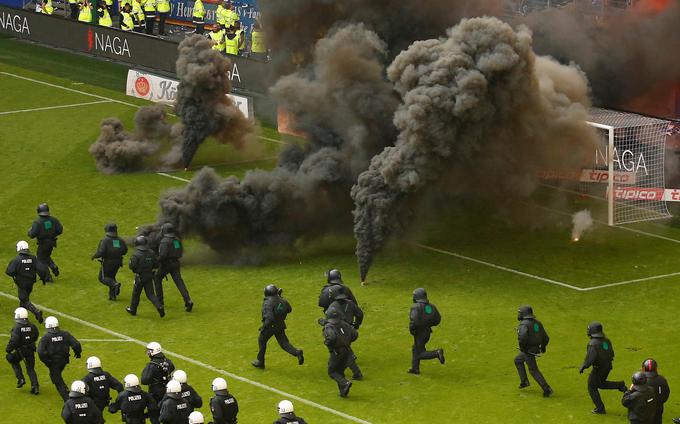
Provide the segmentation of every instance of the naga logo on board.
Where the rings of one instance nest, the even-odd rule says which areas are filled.
[[[134,85],[136,90],[139,95],[144,97],[148,95],[150,91],[151,87],[151,85],[148,79],[142,76],[141,76],[136,79],[136,80]]]
[[[0,12],[0,27],[6,31],[14,32],[19,34],[23,34],[30,35],[30,29],[27,18],[19,15],[6,12],[2,11],[4,12]]]
[[[106,33],[102,33],[88,29],[87,38],[88,36],[88,52],[93,50],[113,54],[119,56],[124,56],[131,57],[129,46],[126,38],[117,36],[112,36]]]

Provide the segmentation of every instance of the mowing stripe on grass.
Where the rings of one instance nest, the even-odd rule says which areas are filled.
[[[346,419],[353,422],[364,424],[372,424],[371,422],[364,420],[320,404],[275,388],[221,369],[184,355],[163,349],[164,353],[171,356],[231,378],[280,395],[286,398],[292,399],[318,409]],[[83,325],[117,337],[126,341],[135,343],[146,348],[147,343],[126,335],[106,328],[91,322],[76,317],[35,303],[35,306],[46,312],[63,317]],[[20,300],[16,296],[0,291],[0,296],[16,301]]]
[[[111,103],[111,100],[101,100],[97,101],[81,103],[64,105],[51,106],[29,109],[0,112],[0,115],[7,115],[21,113],[40,111],[67,108],[77,107],[96,104],[107,103]]]

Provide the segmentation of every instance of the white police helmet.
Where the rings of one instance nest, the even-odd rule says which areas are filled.
[[[151,342],[146,345],[147,353],[150,356],[154,356],[162,352],[162,350],[161,345],[157,342]]]
[[[181,385],[178,381],[173,379],[168,382],[166,386],[166,393],[180,393],[181,391]]]
[[[227,390],[228,386],[226,380],[223,378],[215,378],[212,382],[212,390],[214,391]]]
[[[14,319],[17,320],[23,320],[28,318],[28,312],[25,308],[21,307],[18,308],[14,310]]]
[[[189,424],[202,424],[204,423],[204,419],[203,415],[199,412],[197,411],[193,411],[189,416]]]
[[[79,380],[77,380],[72,383],[71,387],[71,391],[73,392],[77,392],[83,394],[87,393],[86,392],[86,385],[83,381]]]
[[[182,384],[186,384],[187,382],[187,375],[185,371],[181,370],[176,370],[172,375],[172,379],[176,380]]]
[[[293,413],[294,411],[294,407],[292,403],[288,400],[282,400],[282,401],[278,403],[278,413],[280,414]]]
[[[92,356],[87,358],[86,363],[86,368],[89,370],[96,368],[101,368],[101,362],[99,358],[95,356]]]
[[[125,388],[134,387],[141,385],[137,376],[133,374],[129,374],[125,376],[124,380]]]
[[[22,240],[16,244],[16,251],[18,252],[27,251],[29,250],[29,246],[27,242]]]
[[[45,328],[48,329],[55,328],[59,327],[59,323],[57,318],[53,316],[50,316],[45,319]]]

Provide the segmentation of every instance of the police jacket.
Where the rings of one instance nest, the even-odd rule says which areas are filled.
[[[623,394],[622,403],[624,407],[628,408],[628,419],[632,422],[647,423],[651,423],[656,413],[657,406],[657,402],[652,388],[645,384],[646,385],[634,385],[632,390],[628,390]]]
[[[176,260],[180,259],[183,255],[183,248],[181,240],[173,234],[168,233],[164,235],[161,240],[158,247],[159,257],[160,261],[167,261]]]
[[[117,236],[110,236],[108,235],[100,241],[98,248],[92,258],[101,258],[107,261],[122,263],[122,257],[127,253],[128,249],[124,240]]]
[[[145,411],[157,411],[158,407],[157,402],[149,393],[145,392],[138,387],[131,387],[119,393],[117,399],[108,408],[111,414],[121,411],[124,422],[131,424],[141,424],[146,422],[145,417]]]
[[[358,333],[355,328],[346,322],[340,319],[326,319],[323,331],[324,340],[324,344],[331,350],[342,348],[348,348],[358,337]]]
[[[47,279],[48,275],[46,266],[33,255],[27,252],[21,252],[7,265],[6,274],[21,283],[36,283],[36,275],[38,275],[43,282]]]
[[[348,323],[358,330],[363,322],[364,316],[363,311],[355,303],[348,299],[335,299],[328,307],[327,311],[337,311],[340,315],[342,320]]]
[[[605,337],[592,337],[587,346],[587,353],[584,362],[581,367],[581,369],[585,369],[591,366],[595,367],[610,368],[612,367],[612,363],[614,359],[614,350],[610,340]]]
[[[110,395],[110,389],[113,389],[120,393],[123,389],[123,385],[114,377],[109,373],[100,368],[96,368],[91,370],[86,376],[81,379],[89,388],[89,396],[95,400],[108,404],[111,398]]]
[[[517,330],[518,336],[518,343],[520,351],[527,353],[538,354],[536,353],[544,352],[549,342],[549,337],[541,322],[532,317],[525,317],[520,323]]]
[[[263,329],[275,327],[275,328],[286,329],[285,320],[288,314],[292,312],[292,308],[287,300],[277,295],[272,296],[265,296],[262,307],[262,325]]]
[[[36,344],[39,334],[37,326],[26,319],[25,322],[19,322],[12,328],[9,340],[6,347],[6,352],[10,353],[17,350],[24,354],[29,354],[36,351]]]
[[[295,416],[294,414],[287,414],[284,416],[282,416],[277,420],[272,424],[307,424],[305,420],[303,418]]]
[[[43,363],[49,367],[51,363],[69,363],[70,349],[73,349],[76,359],[80,357],[82,350],[81,343],[69,333],[60,329],[49,329],[47,333],[43,335],[39,342],[37,351],[40,359]]]
[[[441,316],[435,305],[431,303],[426,299],[421,299],[413,303],[410,311],[409,318],[410,318],[409,329],[412,334],[419,331],[431,332],[431,327],[438,325],[441,320]]]
[[[194,410],[202,407],[203,401],[201,397],[192,386],[184,382],[181,386],[181,398],[185,400],[188,405],[189,413],[193,412]]]
[[[181,398],[176,398],[166,394],[160,402],[160,414],[159,419],[162,424],[187,424],[189,415],[189,406],[185,400]]]
[[[100,424],[104,423],[101,412],[96,406],[91,398],[78,392],[69,392],[69,398],[64,404],[62,410],[62,417],[65,423],[70,424]]]
[[[28,234],[29,238],[37,238],[38,244],[42,244],[44,242],[56,242],[57,237],[62,234],[63,230],[62,225],[58,219],[52,216],[38,216],[37,220],[34,220]]]
[[[654,392],[657,399],[657,410],[663,410],[663,405],[668,399],[670,395],[670,389],[667,380],[661,375],[655,372],[645,372],[647,379],[647,385],[651,387]]]
[[[175,368],[171,360],[167,358],[161,353],[151,357],[149,362],[142,372],[141,379],[141,383],[149,386],[152,393],[156,396],[158,388],[162,389],[162,393],[165,393],[166,384],[171,379],[171,375]]]
[[[323,287],[319,296],[318,305],[319,307],[323,308],[324,312],[326,311],[339,292],[344,292],[351,301],[356,305],[358,305],[358,303],[350,288],[343,284],[339,282],[333,282],[327,284]]]
[[[134,253],[130,259],[129,263],[129,267],[134,273],[143,277],[152,277],[154,271],[158,266],[158,261],[155,254],[147,246],[141,246],[136,248]]]
[[[212,414],[214,424],[237,424],[238,404],[237,400],[231,394],[228,393],[224,394],[216,394],[210,401],[210,407]]]

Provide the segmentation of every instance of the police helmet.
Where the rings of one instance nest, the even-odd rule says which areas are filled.
[[[341,272],[337,269],[332,269],[326,272],[327,283],[336,282],[342,283],[342,279]]]
[[[164,234],[172,234],[174,231],[174,226],[172,223],[168,222],[165,223],[161,225],[161,233]]]
[[[181,392],[181,385],[178,381],[173,379],[168,382],[166,386],[166,393],[169,394],[176,394]]]
[[[77,380],[72,383],[71,388],[71,392],[79,393],[82,394],[86,394],[86,385],[83,381],[79,380]]]
[[[129,374],[125,376],[124,381],[125,388],[138,387],[140,384],[139,380],[137,376],[133,374]]]
[[[264,290],[264,295],[267,296],[274,296],[278,294],[279,294],[279,290],[277,286],[273,284],[269,284],[271,285],[267,285]]]
[[[228,386],[226,380],[223,378],[215,378],[212,382],[212,390],[217,393],[218,392],[228,391]]]
[[[587,330],[587,335],[590,337],[604,337],[603,328],[602,324],[600,322],[594,321],[589,324]]]
[[[526,318],[534,318],[533,311],[532,307],[528,305],[523,305],[518,308],[518,320],[520,321]]]
[[[48,216],[50,215],[49,211],[49,207],[46,203],[42,203],[37,206],[37,212],[39,216]]]
[[[413,298],[414,302],[420,300],[426,300],[427,298],[427,293],[425,289],[423,288],[418,288],[413,291]]]
[[[104,230],[106,235],[113,236],[117,236],[117,225],[114,223],[109,223],[105,225]]]
[[[658,365],[656,361],[652,358],[648,358],[642,363],[642,367],[643,371],[651,373],[653,373],[657,372],[657,367]]]
[[[154,356],[158,354],[162,353],[162,349],[161,345],[157,342],[149,342],[146,347],[148,356]]]
[[[204,418],[203,416],[200,412],[196,411],[192,411],[188,418],[188,423],[191,424],[203,424],[204,422]]]
[[[53,316],[50,316],[45,319],[45,328],[48,329],[58,328],[59,327],[59,323],[57,318]]]
[[[14,319],[19,322],[25,322],[28,318],[28,312],[25,308],[21,307],[18,308],[14,310]]]
[[[632,383],[637,386],[644,385],[647,383],[647,378],[644,372],[642,372],[638,371],[632,375]]]
[[[86,363],[86,367],[89,371],[90,370],[98,368],[101,368],[101,362],[99,358],[95,356],[92,356],[87,358]]]
[[[20,241],[16,243],[16,251],[20,253],[23,253],[28,252],[29,248],[29,246],[27,242],[23,240]]]
[[[329,308],[326,312],[326,319],[331,320],[335,319],[336,320],[341,318],[340,312],[337,309],[333,308]]]
[[[187,375],[185,371],[181,370],[176,370],[172,375],[172,379],[176,380],[182,384],[186,384],[187,382]]]
[[[283,400],[278,403],[277,408],[279,414],[289,414],[294,412],[294,407],[292,403],[288,400]]]
[[[137,248],[141,250],[145,250],[148,249],[147,244],[148,246],[148,241],[146,237],[141,235],[137,236],[134,240],[134,244]]]

